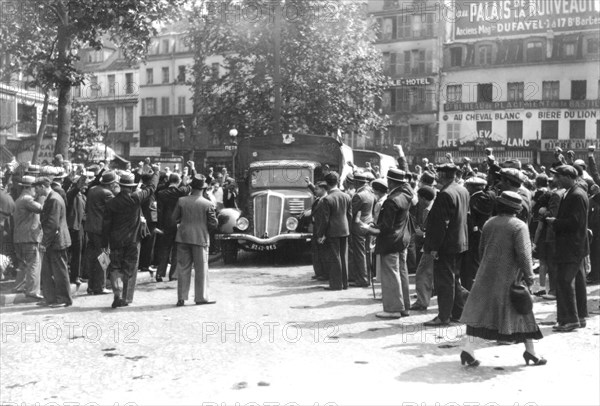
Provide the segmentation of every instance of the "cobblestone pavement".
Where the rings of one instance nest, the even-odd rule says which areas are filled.
[[[425,329],[419,324],[434,317],[435,307],[400,320],[378,320],[374,314],[381,310],[381,302],[373,300],[371,289],[357,288],[339,292],[323,291],[323,285],[311,280],[311,265],[290,263],[279,266],[263,259],[244,256],[241,266],[227,267],[215,263],[211,271],[211,291],[216,305],[195,306],[190,299],[183,308],[176,307],[176,282],[155,283],[139,286],[132,307],[111,309],[111,295],[77,297],[73,307],[53,309],[24,305],[0,309],[2,329],[0,382],[1,404],[105,404],[109,405],[232,404],[372,404],[491,404],[530,405],[600,404],[598,385],[600,372],[598,286],[589,287],[591,316],[585,329],[565,334],[551,333],[555,302],[536,302],[535,311],[546,337],[536,347],[549,361],[544,367],[524,367],[522,345],[499,346],[488,342],[477,342],[481,367],[474,369],[460,367],[458,342],[464,326],[455,325],[445,329]]]

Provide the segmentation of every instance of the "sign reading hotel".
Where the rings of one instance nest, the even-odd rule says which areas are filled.
[[[487,36],[493,37],[541,33],[551,30],[555,32],[572,30],[599,29],[600,25],[600,0],[456,0],[455,7],[455,39],[466,39],[479,38]]]

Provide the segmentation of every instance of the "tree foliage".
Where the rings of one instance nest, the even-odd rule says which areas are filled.
[[[69,146],[69,152],[78,156],[85,155],[84,152],[89,150],[96,142],[103,142],[103,136],[102,132],[98,127],[96,123],[96,117],[94,113],[87,105],[74,102],[72,106],[71,125],[71,134]]]
[[[126,58],[132,61],[141,59],[145,56],[152,37],[156,35],[161,22],[177,15],[180,9],[188,0],[23,0],[4,10],[0,27],[0,54],[11,56],[9,63],[1,66],[0,78],[5,78],[13,72],[20,71],[33,77],[33,84],[43,88],[58,91],[58,134],[55,153],[60,153],[67,157],[71,125],[71,87],[83,83],[85,76],[76,68],[80,49],[91,47],[100,50],[104,41],[108,39],[120,46]]]
[[[271,1],[254,1],[230,3],[215,10],[196,9],[192,17],[192,45],[195,52],[194,81],[193,85],[196,117],[211,133],[226,135],[231,127],[241,128],[241,135],[257,136],[273,132],[273,114],[275,43],[276,36],[280,41],[282,105],[280,126],[283,132],[335,133],[338,129],[356,131],[360,134],[386,126],[387,118],[377,109],[388,81],[383,72],[381,55],[374,46],[374,21],[367,17],[363,2],[351,2],[340,0],[317,2],[286,0],[282,2],[280,24],[275,23],[275,10]],[[225,74],[217,78],[212,77],[206,61],[209,56],[223,54]]]

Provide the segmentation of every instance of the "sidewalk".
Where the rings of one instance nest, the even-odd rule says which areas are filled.
[[[39,299],[29,298],[23,293],[2,292],[0,295],[0,307],[28,303],[33,303],[39,301]],[[71,295],[76,296],[87,295],[88,282],[82,282],[78,288],[75,284],[71,284]],[[138,272],[137,280],[136,284],[141,284],[150,282],[154,280],[150,272]],[[217,254],[209,257],[209,263],[213,263],[219,261],[221,258],[221,254]]]

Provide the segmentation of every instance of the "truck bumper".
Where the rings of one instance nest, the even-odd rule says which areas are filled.
[[[275,244],[281,242],[291,240],[309,240],[313,237],[311,233],[290,233],[282,234],[269,238],[261,238],[246,234],[240,233],[234,233],[230,234],[215,234],[215,239],[224,241],[231,240],[240,240],[247,241],[254,244],[265,245]]]

